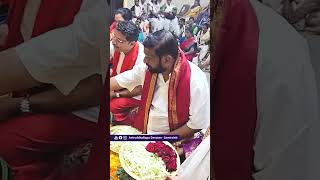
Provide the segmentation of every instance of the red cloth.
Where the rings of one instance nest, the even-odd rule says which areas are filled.
[[[111,35],[116,27],[116,23],[117,24],[115,20],[110,26],[109,31]],[[110,35],[110,37],[111,37],[111,36]]]
[[[213,91],[213,99],[212,104],[213,110],[212,114],[213,124],[211,125],[214,129],[212,134],[214,145],[213,153],[214,171],[217,180],[248,180],[252,179],[253,167],[253,155],[254,135],[257,117],[256,96],[256,70],[259,34],[257,19],[253,9],[248,0],[224,0],[223,24],[217,35],[218,38],[214,55],[213,76],[213,82],[211,87]]]
[[[180,48],[185,52],[188,52],[190,50],[191,46],[192,46],[196,43],[194,37],[191,37],[187,39],[180,44]],[[186,55],[185,55],[187,59],[187,60],[192,61],[192,59],[196,56],[196,52],[194,52],[194,53]]]
[[[45,135],[43,138],[49,138],[49,135],[58,136],[63,140],[62,143],[67,143],[71,141],[66,137],[61,138],[61,136],[66,135],[64,128],[68,129],[69,133],[75,132],[80,133],[88,138],[94,138],[94,145],[88,162],[82,167],[62,176],[58,175],[58,173],[50,173],[54,177],[49,177],[45,180],[78,180],[107,179],[107,175],[106,171],[109,160],[106,155],[106,148],[108,143],[106,133],[107,122],[105,120],[107,116],[107,111],[101,111],[100,114],[98,125],[100,127],[97,131],[89,126],[81,125],[82,123],[86,124],[90,123],[85,120],[77,121],[61,117],[54,120],[50,118],[41,118],[40,123],[33,123],[33,121],[24,117],[23,121],[15,121],[16,123],[11,122],[12,124],[6,126],[5,130],[14,130],[18,127],[34,126],[28,130],[38,130]],[[73,22],[74,17],[79,10],[82,2],[82,0],[70,0],[66,1],[60,0],[46,0],[41,2],[32,37],[35,37],[41,34],[56,28],[67,26]],[[15,46],[23,42],[23,39],[20,31],[20,27],[26,0],[8,0],[9,4],[9,20],[8,24],[10,30],[8,36],[6,47],[7,48]],[[38,180],[33,176],[43,176],[46,172],[54,171],[53,167],[57,167],[56,161],[47,159],[49,164],[48,165],[43,165],[35,162],[30,168],[34,170],[41,169],[42,173],[38,175],[34,173],[30,174],[25,174],[24,180]],[[8,149],[13,144],[8,141],[13,139],[13,133],[8,136],[2,134],[0,142],[8,142],[8,144],[2,143],[0,156],[2,156],[3,151],[1,151],[6,144]],[[107,106],[103,103],[100,109],[104,110]],[[23,172],[27,172],[21,170],[19,175],[21,178]],[[88,131],[93,134],[92,137],[89,137]],[[0,128],[4,127],[4,124],[0,123]],[[47,134],[54,130],[55,134]],[[53,157],[53,153],[46,157]],[[59,128],[55,123],[59,122]],[[103,98],[107,97],[105,93]],[[18,122],[22,122],[20,126]],[[84,140],[79,138],[80,141]],[[104,83],[107,85],[110,83]],[[31,159],[34,156],[30,156]]]
[[[36,19],[32,35],[33,38],[39,35],[54,29],[66,26],[72,23],[75,16],[79,10],[81,6],[82,0],[70,0],[66,1],[62,0],[46,0],[42,1]],[[23,38],[20,29],[24,12],[24,8],[26,4],[27,0],[9,0],[9,13],[8,20],[9,32],[7,40],[6,48],[13,47],[23,42]]]
[[[120,73],[124,72],[128,70],[132,69],[136,62],[138,54],[139,54],[139,44],[137,41],[130,51],[126,54],[121,67]],[[113,61],[113,66],[112,73],[111,77],[118,75],[117,74],[116,70],[119,62],[120,53],[119,51],[115,51]]]
[[[130,113],[130,111],[134,108],[139,107],[141,101],[133,98],[115,98],[110,101],[110,110],[112,113],[115,119],[115,121],[119,122],[124,125],[132,125],[132,121],[133,121],[132,117],[129,117]]]
[[[20,116],[0,123],[0,156],[5,159],[14,171],[15,180],[55,180],[62,176],[61,171],[62,153],[71,150],[74,146],[93,139],[97,128],[96,124],[70,114],[38,114],[36,115]]]
[[[58,0],[47,0],[41,2],[37,16],[35,21],[34,28],[32,34],[32,38],[54,29],[66,26],[72,23],[75,16],[79,10],[81,6],[82,0],[72,0],[68,1]],[[9,31],[7,39],[3,49],[14,47],[24,42],[23,37],[21,33],[21,26],[22,20],[24,13],[24,8],[26,4],[27,0],[9,0],[9,6],[8,23]],[[30,89],[23,91],[13,93],[15,97],[24,96],[27,94],[31,94],[35,91],[39,91],[40,88]]]
[[[169,126],[171,131],[175,130],[185,124],[189,119],[190,95],[190,85],[191,71],[189,63],[186,58],[183,52],[180,50],[179,54],[179,58],[176,62],[173,73],[172,72],[169,84],[168,101],[168,112]],[[142,92],[142,96],[141,105],[139,109],[139,114],[135,121],[134,126],[142,132],[146,132],[149,115],[149,112],[154,93],[156,82],[158,75],[156,74],[152,74],[147,70],[146,74]]]

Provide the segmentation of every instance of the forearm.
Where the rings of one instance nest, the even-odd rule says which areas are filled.
[[[110,91],[117,91],[123,89],[123,87],[121,87],[115,78],[116,77],[112,77],[110,80]]]
[[[124,97],[129,98],[139,95],[141,95],[142,86],[137,86],[135,89],[130,92],[129,90],[125,89],[118,92],[120,96],[120,97]]]
[[[31,88],[35,86],[40,85],[41,83],[35,80],[29,73],[25,67],[21,62],[19,57],[14,49],[10,49],[0,52],[1,61],[0,70],[0,96],[11,92]]]
[[[95,75],[83,80],[82,80],[74,90],[67,96],[63,95],[58,89],[54,88],[44,92],[33,95],[29,98],[30,102],[31,110],[35,113],[58,113],[69,112],[77,110],[84,109],[95,106],[99,105],[100,100],[100,96],[102,93],[102,81],[100,75]]]
[[[166,134],[167,135],[179,135],[181,139],[189,138],[193,136],[196,132],[200,131],[202,129],[193,129],[189,128],[186,124],[181,127],[177,129]]]

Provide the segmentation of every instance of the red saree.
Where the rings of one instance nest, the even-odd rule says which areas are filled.
[[[195,38],[193,37],[191,37],[187,39],[180,44],[180,48],[185,52],[188,52],[193,46],[194,48],[194,46],[196,42],[195,43]],[[192,59],[196,56],[196,52],[194,52],[194,53],[186,55],[184,56],[188,59],[186,60],[192,61]]]
[[[251,180],[253,171],[253,155],[254,135],[257,117],[256,96],[256,70],[259,32],[256,15],[248,0],[224,0],[223,21],[217,35],[216,49],[214,56],[213,83],[211,83],[213,91],[213,99],[212,104],[213,110],[212,114],[214,133],[212,134],[214,144],[213,157],[215,175],[217,180]]]
[[[168,100],[168,116],[170,131],[172,131],[180,127],[186,123],[189,119],[190,93],[190,83],[191,71],[189,63],[186,58],[183,52],[180,49],[179,57],[176,63],[170,79],[169,85]],[[134,123],[134,127],[145,133],[147,132],[147,127],[149,116],[150,107],[151,105],[158,76],[158,74],[152,74],[147,70],[146,74],[142,92],[142,96],[141,105],[139,109],[139,114]]]

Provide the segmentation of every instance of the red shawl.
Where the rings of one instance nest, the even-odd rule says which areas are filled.
[[[190,85],[191,71],[189,63],[185,57],[184,53],[180,49],[179,57],[176,63],[169,82],[168,103],[168,116],[170,131],[172,131],[180,127],[186,123],[189,119],[190,95]],[[139,114],[135,121],[134,127],[145,133],[146,133],[149,116],[150,107],[151,105],[158,77],[158,74],[155,73],[153,74],[148,71],[147,70],[146,74],[142,92],[141,106],[139,109]]]
[[[117,24],[115,20],[110,26],[109,31],[111,35],[115,29]],[[111,37],[111,36],[110,35],[110,37]]]
[[[139,52],[139,44],[137,41],[135,44],[129,52],[130,53],[126,54],[121,67],[120,73],[124,72],[128,70],[132,69],[136,62]],[[112,73],[111,77],[116,76],[117,74],[116,70],[119,62],[120,52],[116,51],[114,54],[113,63]]]
[[[45,0],[41,2],[35,23],[32,35],[33,38],[39,35],[54,29],[66,26],[72,23],[75,16],[79,10],[81,6],[82,0],[67,0],[69,1],[61,0]],[[20,30],[21,25],[24,12],[24,8],[26,4],[27,0],[9,0],[9,11],[8,20],[9,32],[7,40],[6,47],[7,48],[13,47],[23,42],[24,41]]]
[[[196,43],[195,40],[195,38],[193,37],[191,37],[187,39],[180,44],[180,48],[185,52],[189,51],[192,46]],[[196,52],[195,52],[192,54],[185,55],[186,57],[189,61],[193,61],[192,60],[194,56],[195,58]]]
[[[213,110],[212,114],[213,124],[213,151],[214,172],[217,180],[251,180],[253,171],[253,155],[254,135],[257,117],[256,96],[256,70],[259,32],[257,18],[253,9],[248,0],[224,0],[224,10],[223,23],[217,36],[218,40],[216,46],[216,50],[214,54],[214,64],[213,77],[214,83],[211,83],[213,91],[213,99],[212,104]]]
[[[37,16],[35,22],[32,34],[32,38],[54,29],[66,26],[72,23],[75,16],[79,10],[81,6],[82,0],[70,0],[66,1],[60,0],[46,0],[41,2]],[[21,28],[22,19],[24,14],[24,10],[27,0],[8,0],[9,8],[8,21],[9,31],[6,43],[3,49],[14,47],[24,42],[24,40],[20,30]],[[15,92],[13,96],[23,96],[28,93],[33,93],[42,89],[43,88],[34,88],[36,89],[31,89],[21,92]]]

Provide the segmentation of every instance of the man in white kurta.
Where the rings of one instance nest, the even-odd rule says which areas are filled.
[[[82,4],[81,9],[75,17],[72,24],[63,28],[55,29],[37,37],[29,40],[15,48],[0,52],[2,57],[1,62],[0,94],[36,86],[40,83],[48,83],[53,85],[63,95],[68,98],[78,91],[77,85],[81,84],[82,80],[93,75],[98,74],[102,75],[104,80],[107,67],[106,61],[108,49],[105,43],[108,39],[105,36],[105,29],[107,22],[106,18],[107,16],[105,8],[108,7],[105,1],[91,1],[85,0]],[[87,110],[80,112],[74,112],[75,115],[97,123],[98,117],[98,111],[96,107],[91,110]],[[96,149],[91,158],[95,159],[95,166],[102,166],[106,168],[106,163],[100,158],[96,157],[102,154]],[[100,168],[95,167],[90,170],[88,165],[87,170],[93,173],[89,178],[100,179],[105,173],[98,172]],[[106,147],[99,138],[96,142],[101,145],[101,149],[104,153],[103,147]],[[79,174],[83,180],[87,178]],[[1,110],[1,118],[3,112]]]
[[[186,124],[188,128],[195,130],[199,130],[204,129],[208,127],[210,123],[210,98],[209,87],[208,82],[205,75],[197,66],[190,62],[188,62],[190,66],[191,70],[190,87],[190,99],[189,118]],[[168,98],[169,80],[165,81],[162,73],[159,73],[149,113],[149,118],[147,126],[147,134],[165,134],[170,132],[169,124],[168,119]],[[111,79],[111,84],[110,89],[114,88],[116,84],[131,91],[137,86],[143,86],[145,78],[146,73],[151,66],[143,63],[134,67],[133,69],[120,74]],[[145,46],[145,53],[147,57],[146,50],[147,49]],[[169,36],[172,36],[171,32]],[[172,46],[167,48],[173,48]]]

